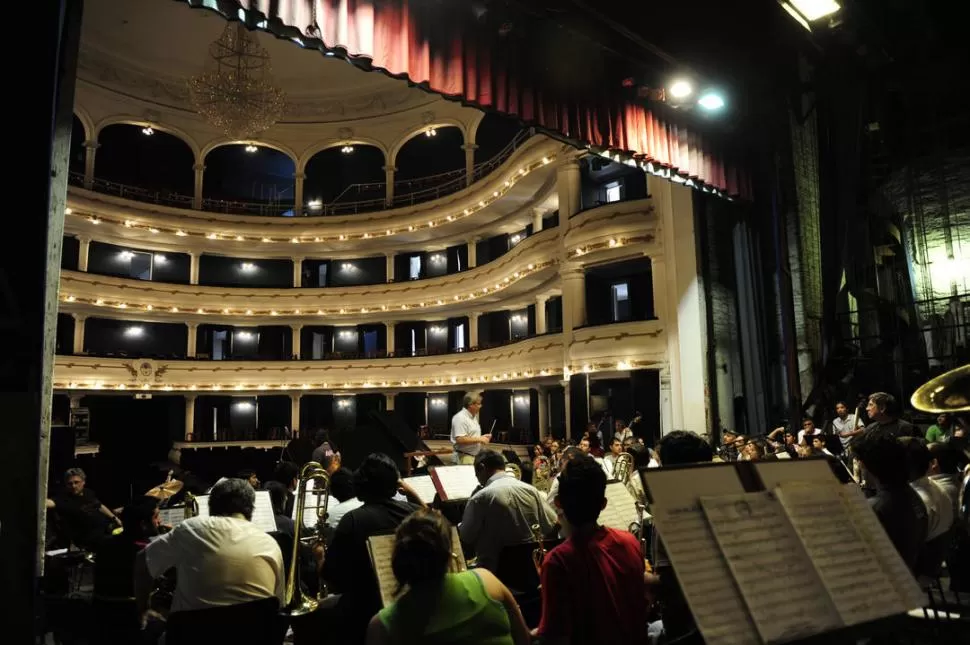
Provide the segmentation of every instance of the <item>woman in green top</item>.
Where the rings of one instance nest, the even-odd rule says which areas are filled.
[[[489,571],[482,569],[457,573],[447,572],[453,557],[451,527],[440,513],[422,508],[406,518],[397,529],[392,560],[392,570],[404,594],[373,617],[368,627],[367,645],[411,644],[430,645],[527,645],[529,641],[528,631],[521,613],[510,591]]]

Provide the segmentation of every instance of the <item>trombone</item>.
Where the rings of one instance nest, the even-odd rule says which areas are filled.
[[[317,598],[312,598],[303,592],[300,586],[300,571],[299,550],[301,542],[308,541],[312,549],[322,548],[325,554],[326,545],[324,536],[325,532],[327,511],[330,493],[330,479],[327,472],[319,462],[307,462],[300,471],[297,488],[295,529],[291,554],[289,573],[286,583],[284,599],[284,613],[292,618],[312,613],[318,608],[319,602],[326,594],[326,585],[321,578]],[[304,516],[307,510],[316,513],[316,535],[302,538],[301,534],[305,527]],[[315,497],[315,503],[307,504],[307,494]],[[313,481],[313,489],[309,488]]]

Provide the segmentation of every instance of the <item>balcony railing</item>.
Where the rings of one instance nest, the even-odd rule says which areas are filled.
[[[304,215],[319,216],[343,215],[373,212],[415,205],[459,192],[469,184],[464,168],[419,178],[394,181],[394,199],[387,201],[387,182],[360,183],[349,186],[331,202],[315,208],[306,207]],[[94,177],[91,190],[137,201],[181,208],[193,209],[193,197],[172,191],[162,191],[132,186]],[[253,202],[204,198],[201,210],[218,213],[265,216],[281,216],[294,211],[294,203],[283,201]],[[534,133],[534,129],[522,130],[500,151],[490,159],[475,165],[473,169],[472,183],[484,178],[503,163]],[[84,173],[71,172],[68,177],[71,184],[84,187]]]

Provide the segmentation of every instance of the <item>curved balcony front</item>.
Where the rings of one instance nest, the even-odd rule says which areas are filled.
[[[413,248],[434,249],[488,234],[513,231],[531,221],[535,209],[545,212],[557,209],[555,163],[571,149],[547,137],[532,137],[488,177],[451,196],[415,206],[352,216],[304,217],[289,218],[227,215],[146,204],[73,187],[69,191],[65,233],[120,245],[136,245],[147,250],[176,252],[189,250],[216,255],[261,258],[324,255],[336,259],[372,254],[407,251]]]
[[[306,323],[321,315],[341,324],[355,324],[464,315],[474,311],[486,311],[517,306],[534,301],[536,295],[555,293],[558,289],[559,238],[557,229],[549,229],[528,237],[503,256],[484,265],[458,273],[427,279],[365,286],[314,288],[231,288],[151,282],[65,270],[61,272],[61,312],[134,320],[169,322],[228,322],[247,324],[274,322]]]
[[[470,352],[429,356],[354,360],[305,361],[245,361],[167,360],[56,356],[54,379],[54,389],[85,392],[108,391],[143,391],[156,393],[209,394],[289,392],[355,392],[469,387],[534,385],[561,381],[564,373],[564,334],[557,333],[534,337],[499,347]],[[591,372],[651,368],[661,364],[666,341],[662,325],[656,320],[592,327],[577,333],[568,354],[596,357],[579,366],[579,371]]]

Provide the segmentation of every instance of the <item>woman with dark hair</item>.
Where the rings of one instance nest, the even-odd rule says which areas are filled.
[[[399,584],[399,598],[379,612],[370,622],[367,633],[367,645],[386,645],[392,643],[421,643],[425,645],[467,644],[472,645],[526,645],[529,641],[529,634],[521,613],[510,591],[490,571],[479,569],[449,574],[449,566],[453,560],[452,527],[438,511],[423,509],[415,512],[403,521],[396,531],[391,567]]]

